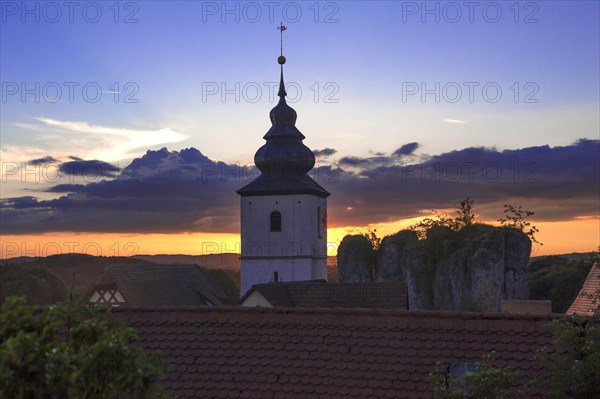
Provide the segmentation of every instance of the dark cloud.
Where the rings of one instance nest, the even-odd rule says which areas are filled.
[[[371,157],[357,157],[353,156],[345,157],[341,158],[338,162],[341,167],[352,167],[364,169],[368,170],[369,169],[380,166],[384,166],[393,164],[397,161],[394,158],[385,156],[378,156]]]
[[[395,156],[403,156],[412,155],[420,146],[420,144],[416,142],[412,142],[404,145],[397,149],[393,154]]]
[[[82,176],[89,179],[93,179],[97,177],[114,177],[119,170],[118,166],[103,161],[95,160],[72,160],[74,161],[64,162],[59,167],[59,171],[68,175],[77,176]]]
[[[598,194],[600,190],[600,140],[581,140],[572,145],[561,147],[542,146],[500,151],[494,149],[474,147],[440,154],[420,163],[402,165],[397,157],[343,157],[338,164],[323,164],[309,172],[312,177],[333,194],[328,198],[331,226],[361,225],[417,216],[421,210],[451,208],[468,196],[475,200],[475,211],[485,218],[494,220],[502,216],[502,205],[509,203],[535,211],[537,220],[567,220],[577,216],[598,215]],[[0,205],[3,235],[63,231],[130,232],[134,233],[202,231],[207,232],[234,232],[239,230],[239,198],[235,191],[259,175],[255,168],[212,161],[192,147],[178,152],[165,149],[147,152],[143,157],[135,159],[123,171],[112,178],[85,184],[57,184],[46,191],[65,194],[58,198],[49,200],[27,197],[3,199]]]
[[[345,166],[362,166],[369,165],[370,163],[369,158],[363,158],[351,156],[349,157],[344,157],[342,158],[338,161],[340,165]]]
[[[50,156],[45,156],[47,157],[44,157],[28,161],[28,164],[33,165],[42,165],[47,164],[58,163],[59,161],[54,158]]]
[[[325,157],[330,156],[335,154],[336,152],[337,154],[337,150],[330,148],[325,148],[321,150],[314,150],[313,152],[315,156],[316,157],[320,157],[318,156]]]
[[[158,151],[148,151],[143,157],[135,159],[119,174],[110,179],[84,184],[58,184],[45,191],[67,194],[55,199],[45,200],[29,197],[3,199],[0,205],[2,220],[2,232],[17,234],[51,231],[146,232],[215,231],[231,232],[239,222],[238,197],[235,191],[255,178],[258,173],[256,169],[237,165],[211,161],[194,148],[171,152],[164,148]],[[97,160],[97,165],[110,165]]]
[[[410,165],[396,164],[361,168],[356,174],[341,174],[338,184],[326,187],[334,194],[330,200],[331,220],[339,221],[340,225],[352,224],[356,225],[395,220],[400,218],[417,216],[420,210],[451,208],[468,196],[476,200],[476,210],[483,218],[496,219],[502,216],[502,204],[511,203],[536,211],[536,218],[543,220],[566,220],[583,215],[598,215],[598,202],[600,167],[600,141],[582,140],[570,146],[554,147],[545,146],[499,151],[493,149],[473,147],[434,156],[424,162]],[[354,209],[351,214],[345,210],[349,205]]]
[[[59,193],[69,193],[85,191],[86,187],[85,185],[81,184],[58,184],[60,185],[53,186],[45,190],[46,192]]]

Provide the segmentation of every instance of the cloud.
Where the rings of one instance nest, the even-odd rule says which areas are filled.
[[[106,177],[114,177],[116,172],[120,170],[118,166],[106,162],[95,160],[84,160],[78,159],[71,161],[62,163],[59,167],[59,171],[72,176],[82,176],[87,178]]]
[[[4,158],[9,157],[12,161],[19,162],[23,161],[17,156],[34,153],[45,152],[53,152],[58,159],[64,159],[69,155],[64,153],[64,149],[68,148],[79,157],[90,159],[100,159],[106,162],[112,162],[132,158],[139,150],[182,141],[188,138],[185,134],[166,127],[155,129],[144,128],[140,129],[107,126],[93,124],[83,121],[66,121],[43,117],[36,117],[37,124],[27,123],[15,123],[14,125],[29,132],[35,132],[34,139],[37,143],[44,143],[44,149],[24,147],[2,148]]]
[[[41,165],[54,163],[58,163],[59,161],[54,158],[50,156],[45,156],[45,157],[34,159],[27,162],[28,164],[33,165]]]
[[[436,155],[424,162],[408,165],[398,164],[363,168],[356,173],[341,173],[339,183],[326,188],[333,194],[329,202],[331,209],[331,220],[339,220],[341,225],[362,225],[368,223],[383,222],[418,216],[422,210],[451,208],[461,200],[468,196],[476,200],[476,211],[484,218],[494,220],[502,216],[502,205],[508,203],[523,206],[536,212],[536,218],[540,220],[567,220],[582,215],[597,215],[600,168],[599,164],[600,140],[581,140],[572,145],[561,147],[542,146],[500,151],[494,149],[473,147]],[[354,209],[351,215],[342,210],[349,206]]]
[[[80,192],[85,190],[85,185],[81,184],[58,184],[60,185],[53,186],[45,190],[46,192],[57,193],[67,193]]]
[[[340,159],[339,159],[338,163],[343,166],[365,166],[370,164],[371,162],[370,158],[363,158],[352,156],[348,156],[350,157],[344,157]]]
[[[325,148],[321,150],[313,150],[315,157],[319,157],[319,156],[323,157],[327,157],[335,154],[336,152],[337,154],[337,150],[330,148]]]
[[[393,154],[395,156],[403,156],[412,155],[420,146],[420,144],[416,142],[413,142],[406,144],[397,149]]]
[[[3,222],[1,229],[2,233],[21,234],[49,231],[100,232],[135,232],[139,233],[156,232],[206,231],[227,232],[234,230],[239,218],[238,198],[234,191],[255,178],[258,172],[252,168],[212,161],[197,150],[192,148],[179,151],[169,151],[165,148],[157,151],[148,151],[143,157],[134,159],[119,175],[111,164],[100,161],[74,161],[63,164],[73,168],[70,173],[82,174],[91,165],[106,176],[113,174],[113,178],[84,184],[58,184],[45,191],[65,194],[56,199],[42,200],[31,196],[5,199],[0,200],[0,212]]]
[[[465,124],[469,122],[467,121],[460,120],[454,119],[443,119],[444,122],[448,124]]]
[[[492,148],[472,147],[440,154],[416,164],[401,164],[396,157],[343,157],[337,165],[330,164],[313,169],[309,175],[333,194],[328,198],[331,227],[386,222],[418,216],[430,209],[449,209],[468,196],[475,200],[475,210],[483,219],[494,220],[501,217],[504,204],[520,205],[536,212],[535,219],[543,221],[564,220],[598,215],[598,200],[600,168],[600,140],[580,140],[572,145],[560,147],[541,146],[502,151]],[[22,234],[58,231],[156,233],[201,232],[239,232],[239,198],[235,191],[258,176],[257,169],[211,160],[195,148],[173,151],[164,148],[135,159],[114,177],[85,184],[57,184],[46,190],[61,195],[56,199],[43,200],[32,196],[2,199],[0,204],[1,230],[2,234]]]

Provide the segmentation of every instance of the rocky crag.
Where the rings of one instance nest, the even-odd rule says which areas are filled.
[[[346,236],[338,250],[338,263],[340,282],[379,281],[400,281],[407,285],[410,309],[469,311],[499,311],[502,300],[527,300],[529,295],[526,269],[531,249],[531,242],[528,236],[519,230],[476,224],[464,228],[457,232],[445,227],[434,227],[427,231],[427,239],[419,240],[415,232],[406,230],[384,238],[375,256],[369,240],[361,236]]]
[[[374,253],[372,245],[366,237],[359,235],[350,235],[345,237],[340,244],[337,255],[339,282],[373,282],[373,260]]]

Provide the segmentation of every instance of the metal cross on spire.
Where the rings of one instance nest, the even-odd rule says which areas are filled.
[[[285,88],[283,74],[283,66],[286,62],[286,59],[284,55],[283,57],[283,32],[288,28],[281,23],[280,22],[280,26],[276,29],[280,30],[281,40],[281,54],[278,58],[278,64],[280,65],[281,71],[280,83],[278,95],[285,103],[285,100],[282,99],[287,95]]]
[[[280,37],[281,43],[281,54],[279,55],[283,56],[283,32],[288,29],[286,28],[288,27],[284,26],[280,21],[280,26],[276,28],[279,30],[280,30],[280,34],[281,38]]]

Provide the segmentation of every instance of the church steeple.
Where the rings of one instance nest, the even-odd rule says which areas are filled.
[[[243,296],[253,285],[281,281],[301,281],[327,279],[327,198],[330,194],[307,174],[315,165],[315,155],[303,142],[304,137],[296,126],[297,112],[287,104],[283,70],[286,59],[283,55],[283,32],[287,28],[280,24],[281,40],[281,53],[277,60],[280,67],[279,101],[270,112],[271,127],[263,138],[267,142],[258,149],[254,157],[255,164],[261,173],[256,179],[237,191],[240,196],[240,235],[241,239],[240,292]]]
[[[296,128],[297,112],[288,105],[285,99],[287,95],[284,82],[283,69],[286,60],[281,49],[281,55],[277,58],[280,66],[279,102],[270,112],[270,118],[272,126],[263,137],[267,142],[258,149],[254,157],[256,167],[261,171],[261,175],[251,183],[237,191],[241,196],[272,194],[293,194],[298,193],[312,194],[322,197],[326,197],[330,194],[306,174],[314,167],[315,159],[313,152],[301,142],[306,137]],[[280,24],[279,30],[283,33],[287,28]]]

